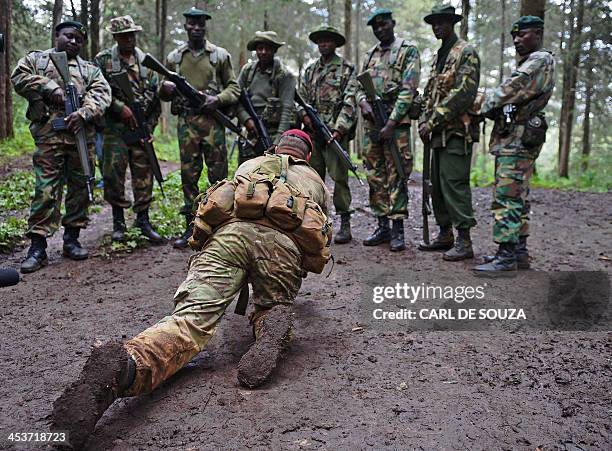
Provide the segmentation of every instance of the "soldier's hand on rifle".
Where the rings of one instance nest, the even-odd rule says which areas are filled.
[[[219,100],[218,96],[214,95],[207,95],[206,98],[204,105],[204,110],[210,112],[217,110],[219,105]]]
[[[83,128],[83,121],[80,115],[76,111],[68,115],[65,119],[66,125],[70,131],[74,134],[79,133]]]
[[[258,136],[257,130],[254,119],[249,118],[245,123],[245,126],[249,135],[254,136]]]
[[[121,111],[120,114],[120,118],[123,123],[132,129],[136,129],[137,127],[137,122],[135,117],[133,113],[130,108],[126,105],[125,105]]]
[[[374,121],[374,117],[373,113],[372,108],[368,101],[364,99],[359,103],[362,115],[364,118],[373,122]]]
[[[389,119],[383,128],[379,131],[379,136],[382,141],[390,141],[392,140],[394,136],[394,132],[397,124],[397,122],[391,119]]]
[[[308,115],[304,115],[302,118],[302,123],[303,121],[304,126],[311,130],[314,130],[313,126],[312,121]]]
[[[169,81],[163,81],[159,91],[159,96],[160,100],[165,101],[169,101],[173,99],[175,95],[176,91],[176,86],[173,82]]]
[[[420,125],[419,128],[418,132],[421,139],[423,143],[427,144],[430,140],[431,131],[427,123],[425,122]]]
[[[332,136],[327,143],[328,144],[329,144],[334,140],[341,142],[342,138],[342,134],[339,131],[335,130],[332,135]]]
[[[58,87],[49,95],[49,100],[52,104],[60,106],[63,106],[65,101],[65,96],[64,91],[63,89]]]

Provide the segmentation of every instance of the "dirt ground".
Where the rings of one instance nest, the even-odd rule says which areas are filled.
[[[210,347],[151,395],[117,401],[101,420],[88,445],[90,449],[404,449],[611,449],[612,334],[608,332],[434,332],[373,328],[363,325],[360,301],[365,279],[383,271],[453,272],[457,277],[468,276],[470,267],[491,250],[490,188],[475,190],[474,199],[479,223],[474,232],[476,260],[452,264],[443,262],[438,254],[417,252],[416,245],[420,238],[420,186],[411,182],[411,217],[406,227],[408,250],[392,255],[385,246],[366,248],[359,244],[375,224],[367,209],[367,189],[354,185],[354,242],[333,248],[336,263],[331,275],[309,275],[295,303],[295,338],[287,358],[281,364],[272,382],[257,390],[243,390],[236,381],[236,366],[252,341],[248,320],[229,311]],[[0,386],[0,447],[12,447],[5,439],[9,432],[48,432],[47,420],[53,401],[77,375],[95,342],[132,336],[171,311],[173,293],[185,275],[188,251],[175,251],[170,244],[138,250],[134,254],[110,260],[94,257],[80,263],[62,259],[60,233],[50,243],[50,266],[24,278],[18,286],[0,289],[0,358],[3,382]],[[602,270],[610,274],[612,196],[600,194],[534,190],[531,247],[536,271]],[[110,227],[109,212],[105,207],[84,234],[84,243],[92,249]],[[0,257],[0,265],[17,267],[25,251]],[[32,443],[16,447],[31,450]]]

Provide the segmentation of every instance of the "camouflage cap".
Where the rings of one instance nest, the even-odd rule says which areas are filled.
[[[130,15],[127,15],[114,18],[110,20],[110,25],[106,28],[112,35],[131,32],[137,32],[142,31],[142,26],[136,25],[133,19]]]
[[[62,29],[65,28],[73,28],[82,33],[85,39],[87,39],[87,31],[83,24],[81,22],[75,21],[65,21],[60,23],[55,27],[55,31],[58,32]]]
[[[203,16],[204,20],[208,20],[212,19],[212,17],[209,13],[205,11],[195,7],[191,7],[191,8],[183,12],[183,16],[187,18],[191,17],[194,18],[199,18]]]
[[[373,24],[377,19],[378,18],[383,19],[392,18],[392,10],[391,10],[387,8],[377,8],[369,17],[367,23],[368,26],[372,26]]]
[[[520,31],[518,30],[533,28],[539,29],[543,29],[545,22],[540,17],[534,16],[521,16],[517,21],[513,23],[511,32],[514,33]]]
[[[258,44],[263,43],[270,44],[276,49],[286,44],[285,42],[279,41],[278,38],[277,33],[273,31],[256,31],[254,36],[247,44],[247,50],[251,51],[255,50]]]
[[[424,17],[424,21],[429,24],[431,24],[437,21],[451,21],[452,23],[456,23],[462,20],[463,16],[455,13],[455,8],[450,5],[439,5],[433,7],[430,14]]]
[[[343,46],[346,42],[345,38],[335,27],[324,25],[322,25],[309,34],[309,39],[316,44],[319,39],[323,37],[327,37],[330,38],[336,42],[337,47]]]

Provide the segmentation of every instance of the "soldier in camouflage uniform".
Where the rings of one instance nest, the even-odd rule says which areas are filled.
[[[112,205],[113,223],[112,241],[124,241],[126,228],[123,209],[131,207],[125,196],[125,175],[129,164],[132,177],[132,187],[134,198],[133,210],[138,215],[135,224],[151,242],[158,243],[163,241],[162,237],[155,231],[150,222],[148,212],[152,201],[153,183],[153,174],[144,148],[138,143],[127,144],[122,137],[137,127],[135,116],[126,102],[125,95],[113,79],[113,75],[124,71],[128,74],[135,98],[140,102],[145,113],[145,119],[152,132],[156,125],[161,110],[157,92],[159,83],[157,74],[140,64],[146,54],[136,46],[136,33],[141,31],[142,27],[135,24],[131,16],[124,16],[111,19],[109,29],[117,43],[113,46],[101,51],[94,60],[111,86],[113,95],[111,104],[105,115],[103,163],[104,189],[104,198]]]
[[[292,122],[294,107],[295,78],[275,54],[284,43],[279,41],[275,32],[271,31],[257,31],[254,38],[247,43],[247,50],[256,52],[258,60],[246,64],[242,67],[237,81],[239,86],[248,90],[257,113],[264,123],[273,141],[276,143],[281,134],[290,128]],[[244,124],[251,136],[257,135],[255,123],[242,106],[238,104],[237,113],[240,123]],[[254,147],[244,142],[240,147],[239,164],[251,158],[260,156]]]
[[[533,172],[533,167],[545,140],[547,126],[543,112],[553,92],[555,60],[550,52],[542,49],[544,21],[537,16],[524,16],[512,25],[512,34],[515,48],[520,60],[511,75],[486,98],[482,113],[496,122],[491,136],[490,151],[495,157],[495,183],[492,210],[494,215],[493,240],[500,245],[496,255],[484,259],[486,263],[475,268],[476,275],[493,276],[511,274],[518,268],[529,269],[529,256],[527,248],[527,238],[529,234],[528,221],[530,206],[528,199],[530,178]]]
[[[353,138],[356,121],[356,74],[354,65],[336,53],[336,48],[344,45],[346,41],[343,35],[332,26],[322,26],[309,35],[310,40],[317,44],[321,57],[306,68],[301,82],[300,93],[306,102],[313,106],[319,113],[323,122],[332,130],[337,141],[348,151],[349,141]],[[340,215],[341,225],[339,232],[334,236],[334,242],[340,244],[348,243],[352,238],[350,227],[351,206],[351,194],[348,181],[348,169],[333,150],[327,146],[322,137],[313,130],[313,126],[305,111],[300,111],[303,122],[308,129],[315,147],[309,164],[317,171],[323,180],[327,171],[334,182],[333,200],[336,213]]]
[[[152,391],[179,370],[204,349],[216,331],[227,308],[244,285],[250,282],[253,287],[254,313],[251,318],[256,340],[238,364],[238,381],[249,389],[261,385],[270,377],[281,352],[291,339],[291,320],[290,307],[298,293],[302,279],[306,274],[302,267],[302,254],[300,248],[288,235],[259,221],[255,222],[239,219],[221,226],[208,241],[204,249],[190,258],[188,275],[174,296],[174,312],[125,343],[110,341],[93,350],[79,378],[55,401],[51,421],[51,430],[68,430],[71,443],[75,449],[80,449],[104,412],[117,397],[135,396]],[[307,134],[298,130],[290,130],[279,139],[276,153],[288,155],[296,159],[287,168],[286,184],[297,187],[327,213],[328,193],[322,180],[305,162],[312,150],[312,145]],[[237,169],[236,176],[245,175],[260,168],[263,163],[276,157],[263,156],[247,161]],[[78,419],[78,424],[71,423],[67,414],[77,406],[84,415]],[[259,365],[256,378],[250,371],[258,361]],[[259,355],[265,358],[252,358]]]
[[[362,88],[358,89],[357,98],[364,120],[364,137],[365,163],[370,191],[370,206],[378,221],[378,228],[362,243],[367,246],[373,246],[389,242],[391,251],[400,251],[405,249],[403,220],[408,214],[408,193],[406,184],[400,179],[388,145],[384,144],[394,138],[404,162],[404,167],[407,178],[411,172],[413,164],[411,145],[409,110],[417,94],[420,72],[420,58],[417,48],[394,34],[395,21],[392,17],[392,11],[385,8],[375,10],[367,22],[380,42],[367,53],[362,70],[370,70],[377,93],[383,100],[389,113],[389,120],[380,132],[378,141],[373,141],[371,133],[375,128],[372,109]],[[389,217],[393,222],[392,230],[389,227]]]
[[[471,201],[470,176],[471,157],[473,142],[478,141],[479,131],[475,116],[470,114],[477,95],[480,75],[480,61],[475,49],[455,34],[454,25],[462,19],[453,6],[440,6],[432,8],[432,13],[424,18],[425,22],[431,24],[435,37],[442,40],[442,44],[433,60],[430,74],[423,96],[425,107],[420,119],[419,133],[423,142],[432,148],[431,180],[433,209],[440,232],[431,244],[420,243],[419,249],[425,251],[446,250],[442,258],[448,261],[457,261],[474,257],[469,230],[476,225]],[[453,235],[452,227],[457,229],[457,240]]]
[[[56,27],[56,48],[43,51],[35,51],[20,59],[10,78],[17,93],[28,100],[29,106],[26,115],[31,121],[30,130],[36,145],[33,157],[33,167],[36,178],[36,186],[26,234],[31,240],[31,245],[21,267],[23,273],[33,272],[48,264],[46,239],[58,229],[60,220],[65,229],[64,236],[63,255],[74,260],[84,260],[89,256],[78,240],[80,230],[88,225],[88,195],[85,176],[82,169],[75,141],[75,134],[84,128],[86,132],[91,163],[93,166],[95,131],[94,121],[100,120],[111,99],[111,89],[97,66],[77,56],[87,37],[85,29],[79,22],[70,21],[61,23]],[[50,121],[65,116],[64,99],[64,84],[57,69],[51,61],[49,54],[65,51],[67,55],[70,75],[82,99],[80,109],[65,118],[68,131],[53,131]],[[67,185],[65,212],[62,218],[60,212],[64,181]]]
[[[206,164],[209,183],[213,184],[227,176],[228,166],[224,126],[217,123],[208,112],[234,104],[238,99],[240,92],[235,77],[229,52],[205,39],[206,21],[212,18],[209,13],[194,7],[182,13],[186,20],[184,27],[188,35],[188,43],[181,46],[171,52],[167,58],[167,67],[185,77],[189,83],[202,92],[208,94],[206,104],[202,110],[195,110],[189,107],[186,100],[176,94],[176,90],[172,94],[172,113],[178,115],[177,130],[180,150],[181,166],[181,174],[184,202],[181,212],[186,218],[186,231],[174,243],[174,248],[185,248],[192,233],[192,226],[194,202],[199,193],[198,183],[202,172],[204,161]]]

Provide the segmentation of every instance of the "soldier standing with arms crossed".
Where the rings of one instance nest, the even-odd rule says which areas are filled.
[[[157,74],[140,64],[145,55],[136,45],[136,33],[141,31],[142,27],[135,24],[131,16],[124,16],[111,19],[109,29],[116,43],[113,47],[103,50],[95,57],[95,62],[99,67],[112,88],[113,99],[105,115],[104,144],[103,159],[104,197],[112,205],[113,223],[112,241],[124,241],[126,229],[123,209],[130,207],[130,203],[125,197],[125,177],[128,163],[132,174],[132,188],[134,195],[133,209],[137,216],[135,224],[141,230],[143,235],[153,243],[159,243],[164,240],[154,229],[149,220],[148,210],[152,201],[153,181],[152,170],[145,151],[139,143],[127,144],[121,137],[137,127],[135,115],[126,103],[125,95],[113,80],[112,76],[121,72],[127,72],[135,96],[143,106],[146,121],[152,132],[156,125],[161,110],[157,92],[159,83]]]
[[[26,117],[31,120],[30,130],[36,145],[33,157],[33,167],[36,178],[36,185],[30,213],[26,235],[32,242],[21,268],[22,273],[31,273],[48,264],[46,238],[51,236],[59,227],[60,220],[65,229],[64,236],[63,255],[74,260],[85,260],[89,254],[78,241],[80,230],[88,225],[88,192],[86,179],[78,154],[75,135],[85,129],[90,167],[93,167],[95,130],[94,121],[100,119],[111,100],[111,91],[99,68],[77,56],[87,38],[86,30],[80,22],[69,21],[58,24],[55,29],[56,45],[54,49],[31,52],[19,61],[11,76],[11,80],[17,93],[29,101]],[[51,121],[65,116],[65,84],[50,57],[53,52],[66,52],[70,79],[75,85],[81,101],[81,107],[65,118],[66,130],[53,130]],[[65,215],[61,216],[60,211],[64,181],[68,185],[65,203]]]
[[[356,74],[354,65],[336,53],[336,49],[344,45],[347,39],[335,28],[330,26],[321,26],[308,36],[318,47],[321,57],[305,69],[300,90],[303,99],[316,109],[325,123],[333,132],[335,138],[347,152],[349,141],[353,138],[356,121]],[[323,139],[317,134],[310,119],[305,112],[301,110],[302,120],[309,131],[315,147],[309,164],[318,172],[323,181],[327,170],[334,183],[333,201],[336,212],[341,217],[341,228],[334,238],[335,243],[342,244],[350,242],[352,238],[350,226],[351,208],[351,194],[348,182],[348,169],[335,152],[327,146]]]
[[[294,110],[294,104],[295,78],[276,55],[277,50],[286,43],[279,41],[276,33],[272,31],[256,31],[254,38],[247,43],[247,50],[256,52],[258,60],[246,64],[242,67],[237,81],[240,88],[245,88],[248,92],[258,115],[264,123],[272,140],[276,143],[281,134],[290,128]],[[242,106],[238,105],[237,112],[240,123],[244,124],[250,135],[257,135],[256,127],[253,120]],[[239,164],[251,158],[260,156],[251,145],[246,144],[241,146],[239,157]]]
[[[476,225],[472,205],[470,182],[470,173],[472,146],[479,136],[478,125],[468,112],[475,102],[480,78],[480,60],[474,48],[455,34],[454,25],[462,19],[453,6],[439,6],[433,8],[431,13],[424,18],[425,22],[431,25],[436,38],[442,40],[442,45],[433,61],[429,78],[423,94],[425,109],[419,121],[419,133],[423,142],[432,147],[432,201],[435,217],[440,230],[434,241],[429,244],[421,243],[418,250],[427,251],[445,250],[443,260],[457,261],[474,257],[469,230]],[[457,229],[457,240],[453,235],[452,227]]]
[[[184,27],[188,36],[188,42],[174,50],[167,56],[167,68],[180,74],[193,86],[208,95],[204,109],[198,110],[189,107],[186,100],[181,98],[174,89],[168,96],[164,95],[161,100],[172,98],[172,113],[178,115],[177,129],[180,151],[182,188],[183,186],[184,205],[180,213],[186,217],[186,230],[174,243],[175,248],[185,248],[193,230],[192,224],[193,218],[194,202],[199,193],[198,184],[205,161],[208,173],[208,180],[211,185],[225,178],[228,170],[227,153],[225,142],[225,128],[216,122],[209,113],[219,108],[233,104],[237,101],[239,93],[229,53],[205,39],[206,21],[211,19],[211,15],[204,11],[194,7],[182,13],[186,20]],[[171,84],[164,84],[169,89]]]
[[[474,268],[476,275],[493,277],[513,274],[517,268],[528,269],[530,265],[527,244],[529,233],[529,185],[535,162],[545,141],[547,126],[543,111],[551,97],[554,86],[554,75],[555,61],[550,51],[542,49],[544,21],[537,16],[523,16],[513,24],[511,33],[516,51],[520,59],[516,68],[509,77],[486,98],[482,113],[488,118],[496,120],[491,136],[490,151],[495,157],[495,183],[492,207],[494,216],[493,239],[499,246],[496,255],[484,258],[486,263]]]
[[[367,23],[379,41],[366,55],[363,68],[370,71],[378,95],[382,98],[390,115],[386,124],[379,133],[378,141],[374,141],[370,135],[374,128],[374,120],[372,107],[367,100],[363,89],[358,89],[357,98],[365,123],[364,146],[366,154],[365,162],[370,190],[370,206],[378,221],[378,228],[362,243],[368,247],[390,242],[390,251],[400,251],[405,249],[403,220],[408,214],[408,193],[406,185],[407,179],[412,169],[412,160],[409,110],[417,94],[420,72],[420,58],[417,48],[406,41],[395,36],[394,29],[396,23],[392,16],[392,11],[385,8],[379,8],[371,15]],[[394,139],[404,162],[405,180],[401,180],[387,143]],[[392,229],[389,228],[389,217],[393,222]]]

